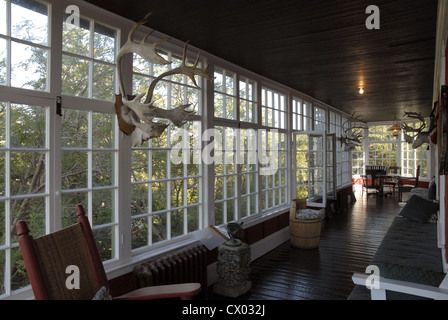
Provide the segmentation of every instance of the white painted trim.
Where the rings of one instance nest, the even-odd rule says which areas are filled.
[[[379,277],[378,284],[379,282],[379,289],[375,289],[371,290],[372,300],[386,300],[385,291],[391,291],[414,295],[420,297],[424,297],[436,300],[448,300],[448,289],[403,281],[390,279]],[[367,280],[370,275],[365,274],[361,274],[355,273],[352,277],[352,279],[355,284],[364,286]],[[444,284],[445,280],[441,282]],[[444,278],[447,279],[447,276]]]
[[[290,239],[289,232],[289,226],[251,245],[251,262],[257,259],[279,246]]]

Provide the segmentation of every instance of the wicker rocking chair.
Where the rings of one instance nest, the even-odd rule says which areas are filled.
[[[82,206],[78,204],[76,211],[79,223],[48,235],[34,239],[29,234],[30,230],[24,221],[19,221],[16,226],[19,244],[33,291],[36,300],[89,300],[99,296],[97,295],[105,289],[108,293],[108,281],[92,232],[89,222]],[[154,286],[138,289],[124,295],[112,298],[122,300],[137,300],[171,298],[189,299],[200,292],[202,286],[198,283],[187,283],[174,285]],[[67,267],[75,267],[79,272],[78,287],[74,288],[66,283],[71,273],[67,274]]]

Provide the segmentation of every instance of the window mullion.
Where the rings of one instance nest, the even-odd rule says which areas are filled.
[[[236,206],[234,214],[237,221],[241,221],[241,210],[238,208],[241,208],[242,202],[241,192],[242,188],[242,175],[241,168],[242,170],[241,159],[241,151],[240,134],[241,134],[240,130],[235,130],[236,134],[233,135],[234,139],[234,161],[235,159],[234,172],[236,173],[235,178],[234,186],[236,194]],[[239,119],[239,114],[237,111],[237,119]]]
[[[89,57],[88,62],[89,60],[88,83],[88,97],[93,97],[93,88],[94,68],[94,54],[95,50],[94,43],[94,35],[95,37],[94,30],[94,21],[90,19],[90,28],[89,33],[90,31],[89,46]]]
[[[153,235],[152,228],[152,215],[151,215],[147,217],[148,228],[147,229],[148,235],[147,233],[148,239],[148,244],[152,246],[152,233]],[[148,180],[152,180],[152,170],[153,156],[153,152],[155,151],[149,150],[148,151],[148,160],[149,158],[148,165]],[[152,213],[152,200],[153,202],[152,195],[152,183],[148,183],[148,189],[147,193],[148,197],[148,211]]]
[[[166,176],[168,180],[167,183],[167,201],[166,205],[167,209],[166,218],[166,230],[167,240],[171,239],[171,199],[172,195],[171,191],[172,187],[173,179],[171,175],[171,161],[168,160],[171,158],[171,150],[168,150],[166,163],[167,163],[167,172]],[[168,149],[171,147],[171,137],[172,131],[169,129],[167,129],[167,145]]]
[[[182,182],[183,186],[182,204],[184,208],[183,211],[183,234],[187,234],[188,232],[188,210],[189,209],[185,208],[188,204],[188,200],[187,196],[188,192],[187,188],[188,186],[188,178],[184,178]],[[189,156],[188,141],[188,135],[187,130],[182,130],[182,142],[183,150],[182,148],[183,168],[183,177],[188,177],[188,159],[186,154],[183,154],[187,152]],[[181,129],[184,129],[185,125],[184,127]]]
[[[52,182],[53,172],[50,172],[50,161],[55,158],[50,156],[54,153],[54,148],[51,148],[51,135],[52,130],[50,125],[52,117],[50,115],[50,107],[45,107],[45,182],[45,192],[47,196],[45,196],[45,203],[46,229],[47,233],[52,232],[54,218],[51,215],[51,207],[50,207],[52,203],[51,199],[54,193],[50,193],[51,189],[53,188],[53,184],[50,185],[51,180]]]
[[[93,112],[89,110],[88,115],[88,144],[87,149],[88,147],[87,156],[87,179],[88,199],[88,218],[93,227],[93,196],[92,192],[93,184],[93,179],[92,175],[93,169],[93,157],[92,153],[93,143]]]
[[[11,86],[11,1],[6,0],[6,33],[7,35],[6,42],[6,84],[8,87]]]
[[[12,223],[11,210],[11,199],[10,201],[11,191],[10,184],[11,180],[10,169],[11,171],[10,163],[11,159],[10,152],[10,143],[11,139],[10,128],[10,102],[6,102],[6,119],[5,128],[6,130],[5,135],[6,141],[5,145],[6,149],[5,156],[5,194],[7,199],[5,202],[5,225],[7,226],[5,232],[6,235],[5,240],[5,244],[9,249],[5,250],[5,278],[5,294],[10,295],[11,293],[11,276],[12,278],[11,269],[12,264],[11,255],[11,229],[10,227]]]

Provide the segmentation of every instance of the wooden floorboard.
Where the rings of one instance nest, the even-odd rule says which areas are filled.
[[[326,219],[323,226],[319,248],[310,250],[293,248],[288,241],[251,263],[251,276],[252,286],[251,291],[238,298],[246,300],[346,300],[354,286],[351,279],[353,273],[359,272],[363,273],[371,260],[393,219],[400,211],[396,197],[378,198],[370,197],[366,199],[357,194],[357,201],[345,212],[334,216],[330,219]],[[220,298],[212,294],[210,298]]]

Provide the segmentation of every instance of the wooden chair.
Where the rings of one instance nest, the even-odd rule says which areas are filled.
[[[89,222],[82,206],[78,205],[75,210],[78,217],[78,223],[74,225],[48,235],[34,239],[29,234],[30,230],[24,221],[19,221],[16,225],[18,240],[27,272],[33,291],[36,300],[91,300],[100,289],[108,288],[108,281],[92,232]],[[153,286],[139,289],[112,299],[125,300],[137,300],[171,298],[179,298],[187,300],[200,292],[202,286],[198,283],[181,284],[158,286]],[[74,288],[66,283],[73,271],[67,273],[67,267],[72,267],[77,267],[79,271],[78,283],[80,288]]]
[[[362,195],[364,195],[365,190],[367,197],[372,194],[377,196],[382,193],[383,184],[382,183],[383,181],[382,176],[386,175],[387,170],[387,166],[366,166],[365,170],[366,174],[363,176],[363,180]]]
[[[410,192],[413,188],[417,188],[418,186],[420,171],[420,165],[418,165],[417,168],[415,177],[406,177],[404,178],[400,177],[398,183],[399,198],[398,201],[401,202],[402,200],[402,196],[403,192]],[[412,184],[403,184],[403,180],[410,181],[410,182],[414,181],[414,183]]]
[[[388,169],[388,175],[389,175],[385,180],[383,184],[392,188],[392,193],[395,194],[395,190],[398,183],[398,180],[401,175],[401,167],[397,166],[390,166]]]

